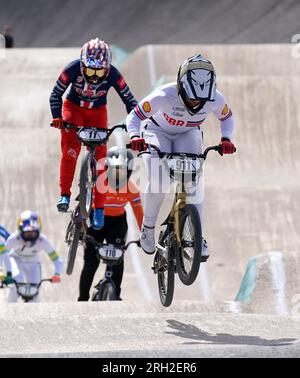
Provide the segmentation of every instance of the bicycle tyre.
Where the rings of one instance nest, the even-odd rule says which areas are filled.
[[[175,272],[174,259],[170,249],[168,249],[167,256],[168,261],[166,262],[167,266],[164,265],[163,270],[159,270],[157,273],[158,286],[160,299],[161,302],[164,307],[169,307],[173,300],[174,292]],[[163,257],[158,251],[156,257],[158,265],[160,264]],[[165,240],[167,236],[166,234],[160,242],[161,246],[165,247]]]
[[[112,301],[116,299],[115,289],[111,283],[107,283],[103,285],[101,292],[99,296],[100,296],[100,301]]]
[[[90,152],[86,151],[83,157],[81,164],[80,172],[79,191],[79,203],[81,215],[83,219],[89,218],[91,212],[93,199],[93,172],[91,172],[91,162],[92,156]]]
[[[78,247],[80,236],[81,229],[82,228],[77,225],[71,220],[68,226],[67,233],[67,237],[71,240],[70,241],[67,259],[67,263],[66,274],[71,275],[73,271],[74,266]],[[68,233],[72,234],[68,237]]]
[[[181,281],[185,285],[190,285],[194,282],[197,277],[200,267],[201,260],[202,242],[202,233],[201,222],[199,214],[197,209],[194,205],[188,204],[181,210],[180,217],[180,234],[181,246],[176,248],[176,264],[177,272]],[[193,256],[191,264],[189,269],[187,269],[187,264],[184,263],[189,260],[190,256],[185,249],[183,245],[185,241],[183,237],[184,227],[189,216],[193,229],[193,235],[190,236],[193,238]]]
[[[97,291],[95,291],[92,296],[91,301],[99,301],[100,300],[99,297],[99,292]]]

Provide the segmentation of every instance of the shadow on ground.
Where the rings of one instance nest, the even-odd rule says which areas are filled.
[[[208,332],[202,330],[191,324],[186,324],[179,321],[173,320],[169,319],[171,320],[167,320],[168,327],[174,330],[166,333],[186,339],[195,340],[192,342],[187,342],[183,344],[217,344],[240,345],[263,346],[283,346],[290,345],[297,341],[297,339],[293,338],[272,339],[270,340],[262,338],[258,336],[233,335],[226,333],[220,333],[212,334]]]

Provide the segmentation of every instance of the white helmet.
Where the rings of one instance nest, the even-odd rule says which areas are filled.
[[[131,151],[127,149],[114,146],[108,150],[105,163],[105,167],[107,171],[107,175],[108,181],[110,186],[115,189],[119,189],[123,187],[128,181],[132,173],[133,167],[133,163],[134,157]]]
[[[211,62],[206,59],[201,55],[195,55],[185,60],[180,67],[177,76],[177,84],[178,94],[188,112],[193,115],[199,112],[207,101],[214,101],[216,96],[216,77],[214,68]]]

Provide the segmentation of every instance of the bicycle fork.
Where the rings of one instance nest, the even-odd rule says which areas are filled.
[[[180,212],[182,208],[186,205],[186,194],[183,190],[182,192],[176,194],[176,197],[174,205],[171,212],[171,216],[174,220],[174,228],[176,239],[178,246],[182,245],[181,244],[180,231]]]

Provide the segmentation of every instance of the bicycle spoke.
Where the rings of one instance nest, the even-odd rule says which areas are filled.
[[[190,255],[186,249],[184,249],[183,252],[183,257],[189,261],[187,262],[191,262],[193,259],[191,255]]]
[[[194,245],[194,228],[190,216],[188,216],[185,220],[185,221],[182,233],[182,237],[183,241],[182,246],[182,253],[184,268],[186,272],[189,272],[193,263],[194,257],[194,253],[195,253],[193,245]]]

